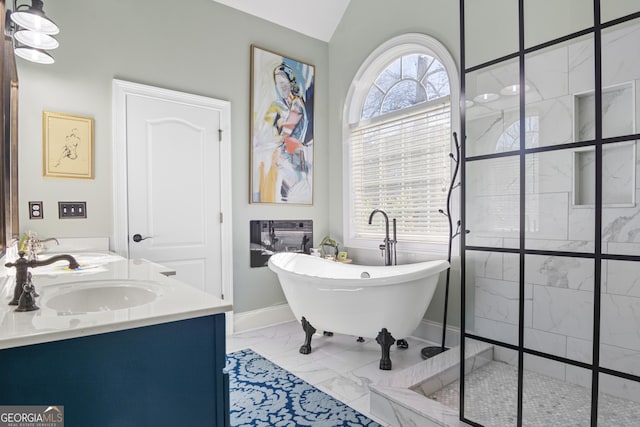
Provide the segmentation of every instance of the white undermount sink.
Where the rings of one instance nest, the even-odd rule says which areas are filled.
[[[43,305],[60,313],[71,314],[93,313],[126,309],[141,306],[153,302],[158,296],[157,285],[152,282],[128,280],[104,280],[100,281],[93,281],[79,282],[61,289],[47,298]]]

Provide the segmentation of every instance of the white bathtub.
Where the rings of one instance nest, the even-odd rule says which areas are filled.
[[[384,329],[396,339],[404,338],[413,333],[424,315],[434,293],[440,272],[447,269],[450,265],[447,261],[441,260],[394,266],[366,266],[340,263],[304,254],[290,253],[278,253],[269,258],[268,267],[277,274],[290,308],[299,321],[304,317],[316,330],[333,332],[361,337],[376,338],[384,350],[384,344],[380,342],[380,332]]]

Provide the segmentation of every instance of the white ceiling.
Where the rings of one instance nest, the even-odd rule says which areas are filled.
[[[309,36],[326,42],[330,40],[350,1],[349,0],[224,0],[212,0],[217,2],[280,25]]]

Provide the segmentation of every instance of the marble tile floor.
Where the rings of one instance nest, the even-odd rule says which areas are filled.
[[[422,361],[420,348],[436,344],[412,337],[406,337],[410,348],[402,350],[393,345],[390,356],[393,364],[392,371],[382,371],[378,367],[381,354],[379,345],[372,339],[366,338],[364,343],[357,343],[356,337],[337,334],[331,337],[315,335],[312,340],[312,353],[307,355],[300,354],[298,350],[304,341],[304,333],[300,324],[296,320],[277,325],[227,336],[227,353],[247,348],[251,349],[335,398],[345,403],[386,427],[394,427],[371,414],[369,385],[389,377],[399,370],[412,366]]]

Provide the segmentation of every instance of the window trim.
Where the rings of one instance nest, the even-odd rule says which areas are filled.
[[[352,212],[351,181],[350,136],[353,125],[359,122],[362,109],[371,84],[384,69],[394,60],[403,55],[418,52],[423,53],[436,57],[445,67],[449,78],[451,109],[451,128],[453,132],[459,130],[460,118],[460,89],[458,67],[451,54],[442,43],[430,36],[418,33],[408,33],[390,39],[372,51],[359,68],[349,88],[345,101],[343,113],[342,139],[343,177],[343,237],[344,245],[349,248],[368,249],[379,250],[380,240],[355,238],[352,230],[350,213]],[[397,252],[418,252],[442,255],[446,255],[448,250],[448,243],[429,243],[403,242],[402,236],[398,236]],[[457,187],[452,196],[452,217],[455,224],[459,217],[460,193]],[[452,245],[453,255],[458,255],[458,245]],[[453,148],[453,138],[451,140]]]

